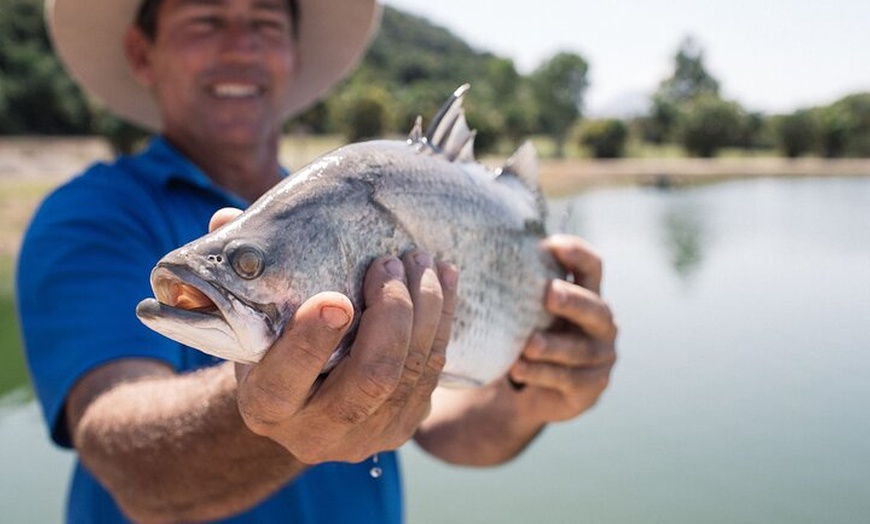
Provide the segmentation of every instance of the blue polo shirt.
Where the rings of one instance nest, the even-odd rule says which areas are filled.
[[[181,372],[213,365],[219,360],[156,334],[140,323],[134,314],[138,301],[152,295],[149,280],[151,268],[165,253],[205,233],[211,216],[219,207],[247,207],[247,203],[220,188],[162,137],[157,137],[139,155],[122,157],[111,164],[96,164],[49,195],[35,215],[26,234],[19,259],[17,278],[18,309],[33,383],[54,442],[68,448],[71,444],[64,417],[64,404],[72,385],[92,368],[119,358],[149,358],[162,360]],[[379,457],[384,474],[376,480],[370,476],[371,462],[359,464],[331,463],[313,467],[254,509],[224,522],[365,523],[397,523],[402,521],[401,484],[396,453],[383,453]],[[67,521],[71,523],[127,522],[107,492],[79,462],[75,468],[69,496]]]

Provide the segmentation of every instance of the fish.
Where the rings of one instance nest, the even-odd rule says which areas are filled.
[[[530,141],[522,145],[498,170],[475,161],[473,132],[466,121],[463,102],[470,85],[462,85],[451,95],[424,132],[419,116],[407,139],[379,139],[347,144],[318,158],[274,186],[235,219],[216,230],[166,254],[151,271],[150,282],[155,297],[142,300],[136,308],[137,317],[152,330],[218,358],[243,363],[257,363],[287,325],[297,308],[308,298],[321,291],[338,291],[349,297],[355,309],[349,332],[331,355],[322,372],[327,373],[350,349],[363,307],[362,284],[367,268],[376,258],[421,249],[457,268],[459,275],[454,320],[439,385],[450,387],[480,387],[503,377],[518,358],[532,333],[553,323],[543,304],[548,282],[565,274],[542,242],[545,237],[547,206],[539,185],[537,153]]]

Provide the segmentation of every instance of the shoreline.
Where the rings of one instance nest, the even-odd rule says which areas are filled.
[[[541,162],[540,171],[541,181],[546,193],[551,196],[558,196],[602,186],[625,185],[639,185],[660,187],[664,188],[745,178],[857,176],[870,176],[870,158],[854,159],[829,159],[810,157],[792,159],[776,157],[720,157],[707,159],[695,158],[632,158],[605,160],[546,160]]]
[[[696,181],[703,182],[725,178],[832,176],[870,176],[870,158],[829,159],[816,157],[803,157],[795,159],[766,157],[718,157],[706,159],[689,157],[657,157],[606,159],[572,158],[564,159],[543,158],[539,161],[541,182],[546,192],[556,194],[603,184],[679,185]],[[88,136],[80,137],[23,136],[19,137],[0,137],[0,181],[15,179],[48,179],[63,180],[80,172],[93,162],[112,160],[113,154],[107,142],[99,137]],[[323,137],[300,138],[292,135],[284,137],[280,152],[283,163],[294,169],[339,145],[339,141]],[[493,156],[482,158],[484,164],[500,165],[504,160]]]
[[[603,187],[637,185],[667,188],[678,186],[710,183],[741,178],[840,176],[870,176],[870,159],[828,159],[809,157],[794,159],[775,157],[719,157],[710,159],[688,158],[632,158],[605,160],[587,159],[542,159],[539,163],[541,184],[547,196],[556,197]],[[0,137],[0,256],[14,256],[17,252],[22,233],[36,207],[47,192],[84,169],[93,162],[112,160],[113,154],[106,141],[98,137]],[[281,161],[293,170],[338,145],[338,141],[325,137],[301,138],[287,135],[281,145]],[[487,157],[482,159],[485,165],[500,166],[504,158]]]

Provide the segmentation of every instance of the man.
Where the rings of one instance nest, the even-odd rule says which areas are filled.
[[[284,176],[277,155],[282,122],[324,94],[356,63],[378,20],[375,0],[144,0],[47,0],[46,8],[54,45],[77,82],[116,113],[160,132],[143,153],[91,168],[47,198],[33,219],[22,248],[18,277],[18,302],[30,368],[54,440],[79,452],[68,508],[69,522],[166,522],[218,520],[245,522],[401,522],[401,475],[393,451],[412,437],[431,454],[456,464],[493,465],[515,457],[547,423],[573,418],[592,406],[605,387],[614,361],[615,327],[608,308],[599,297],[601,261],[579,238],[551,237],[547,244],[574,279],[550,283],[545,306],[562,320],[559,328],[535,334],[509,376],[481,390],[435,391],[449,336],[457,272],[420,251],[377,260],[368,271],[364,289],[367,303],[351,353],[324,380],[318,372],[348,327],[353,310],[347,297],[327,292],[308,299],[259,365],[235,366],[160,337],[139,324],[133,313],[137,301],[150,294],[147,275],[155,261],[169,250],[222,223],[246,206]],[[372,479],[373,455],[384,473]]]

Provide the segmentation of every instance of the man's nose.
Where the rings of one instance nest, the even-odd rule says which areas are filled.
[[[260,50],[260,41],[252,23],[243,19],[235,19],[226,23],[222,36],[221,49],[222,53],[230,56],[247,57],[254,54]]]

